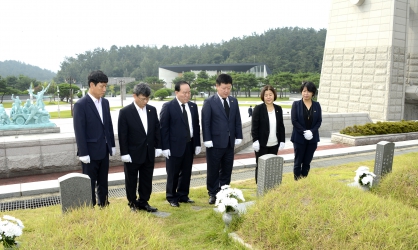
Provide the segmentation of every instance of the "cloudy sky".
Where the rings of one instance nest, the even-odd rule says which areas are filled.
[[[209,1],[197,0],[119,0],[115,1],[107,0],[98,1],[93,0],[0,0],[0,61],[14,60],[57,72],[66,57],[73,57],[81,53],[99,48],[109,49],[113,45],[120,47],[128,45],[172,46],[193,45],[200,45],[206,43],[219,43],[229,40],[234,37],[250,36],[253,32],[260,34],[269,29],[285,27],[298,27],[319,29],[327,28],[331,0],[260,0],[256,1],[240,0],[213,0]]]

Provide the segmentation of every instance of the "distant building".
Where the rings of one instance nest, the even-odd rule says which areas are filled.
[[[217,75],[222,73],[235,72],[240,72],[253,73],[257,77],[265,77],[269,74],[271,74],[271,72],[267,65],[260,63],[240,63],[236,64],[204,64],[182,65],[177,65],[159,66],[159,79],[165,80],[167,88],[171,88],[172,84],[172,80],[177,77],[181,77],[184,72],[193,72],[197,75],[199,72],[204,71],[210,76]]]

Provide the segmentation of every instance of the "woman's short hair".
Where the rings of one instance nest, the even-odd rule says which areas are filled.
[[[277,97],[277,93],[275,89],[271,86],[269,85],[267,85],[263,87],[261,91],[260,97],[263,102],[264,102],[264,95],[267,90],[269,90],[273,92],[274,97],[274,101],[276,101]]]
[[[302,82],[302,84],[300,88],[300,92],[302,92],[305,87],[306,87],[309,92],[313,93],[312,97],[316,95],[317,89],[314,83],[310,82]]]

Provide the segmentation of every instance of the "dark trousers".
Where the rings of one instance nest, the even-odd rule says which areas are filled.
[[[209,196],[216,196],[217,192],[219,191],[221,186],[230,184],[233,165],[234,155],[234,148],[229,145],[227,148],[214,148],[214,147],[206,149],[207,171],[207,188]]]
[[[134,163],[124,163],[125,182],[125,186],[127,198],[130,205],[134,204],[137,206],[143,206],[148,204],[152,190],[152,182],[154,167],[154,159],[150,160],[147,155],[145,162],[140,164]],[[137,190],[139,195],[139,199],[137,201]]]
[[[255,178],[256,183],[257,183],[258,169],[258,158],[261,156],[268,154],[272,154],[277,155],[279,146],[277,143],[277,145],[269,147],[260,146],[260,150],[257,152],[255,152],[256,160]]]
[[[82,163],[82,172],[90,177],[91,181],[92,203],[93,207],[97,204],[100,206],[106,206],[108,203],[108,183],[109,161],[109,154],[107,153],[105,158],[100,160],[90,160],[89,164]],[[96,204],[96,186],[97,188],[97,197],[98,201]]]
[[[294,156],[295,154],[294,163],[294,171],[293,169],[295,181],[303,177],[307,177],[310,169],[310,164],[313,158],[314,153],[317,148],[317,143],[308,143],[308,141],[304,141],[306,142],[302,144],[298,143],[293,143],[294,149]]]
[[[166,161],[167,182],[166,187],[166,197],[167,201],[172,202],[187,201],[188,199],[191,175],[192,170],[193,156],[193,144],[190,140],[186,145],[185,152],[181,157],[177,157],[171,156]]]

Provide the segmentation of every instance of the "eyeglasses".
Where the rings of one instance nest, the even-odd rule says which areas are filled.
[[[143,98],[138,97],[139,100],[142,101],[149,101],[149,97]]]

